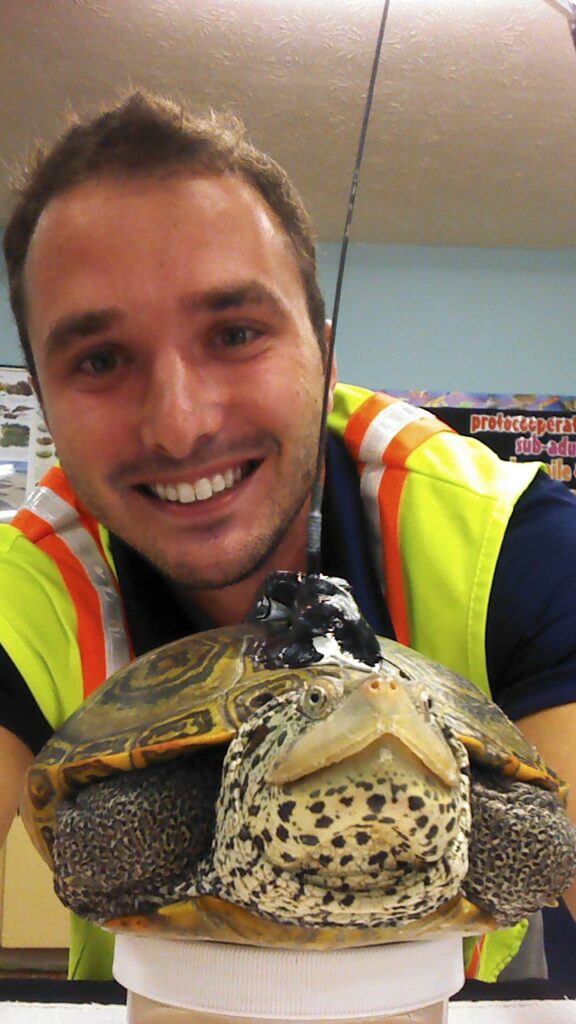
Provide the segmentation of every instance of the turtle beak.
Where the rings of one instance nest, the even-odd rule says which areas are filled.
[[[361,752],[375,742],[389,736],[401,741],[424,765],[427,769],[449,787],[456,787],[459,779],[459,770],[450,747],[441,733],[417,711],[401,682],[395,677],[371,676],[351,693],[342,705],[324,719],[313,724],[294,743],[274,766],[268,777],[269,782],[276,785],[286,784],[309,775]]]

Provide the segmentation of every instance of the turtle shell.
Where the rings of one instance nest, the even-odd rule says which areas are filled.
[[[467,749],[471,761],[495,769],[505,775],[527,782],[533,782],[549,790],[557,791],[562,800],[566,803],[568,787],[555,771],[546,764],[536,749],[496,704],[492,701],[474,684],[465,678],[414,650],[389,639],[379,638],[383,662],[396,669],[409,688],[418,693],[427,688],[433,695],[438,714]]]
[[[465,746],[470,760],[517,780],[532,783],[565,797],[565,786],[515,726],[474,684],[426,657],[394,641],[375,637],[360,615],[346,584],[323,577],[290,580],[286,597],[286,574],[279,574],[271,582],[250,623],[213,630],[180,640],[143,656],[110,677],[53,736],[29,770],[22,810],[24,821],[38,849],[50,865],[59,805],[76,791],[105,778],[135,771],[180,758],[203,746],[226,745],[255,711],[270,699],[305,690],[324,677],[339,678],[343,693],[355,691],[368,672],[399,678],[416,705],[422,707],[428,694],[434,703],[436,718]],[[495,919],[461,895],[406,929],[335,927],[315,929],[279,924],[209,894],[171,903],[143,914],[102,922],[113,930],[141,930],[266,945],[328,948],[406,939],[445,929],[474,933],[498,927]]]
[[[141,656],[112,675],[63,724],[44,747],[28,771],[20,812],[35,846],[50,866],[57,805],[77,790],[98,780],[175,759],[198,747],[228,743],[240,725],[258,705],[274,696],[307,686],[326,672],[323,664],[292,668],[269,669],[257,655],[276,628],[269,624],[251,623],[206,631],[166,645]]]

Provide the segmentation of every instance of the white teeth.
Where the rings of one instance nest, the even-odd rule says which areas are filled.
[[[229,468],[222,473],[217,473],[211,478],[204,477],[198,480],[193,484],[187,482],[166,484],[162,483],[156,483],[149,485],[152,492],[160,499],[184,504],[207,500],[214,495],[232,487],[242,479],[242,468],[238,466],[233,469]]]
[[[213,490],[211,482],[208,478],[202,478],[196,482],[194,486],[196,497],[200,501],[209,499],[213,495]]]
[[[194,485],[187,483],[182,483],[177,486],[178,495],[177,500],[183,503],[191,503],[195,501],[197,496]]]

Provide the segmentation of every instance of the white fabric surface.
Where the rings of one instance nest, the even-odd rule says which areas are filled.
[[[116,937],[113,974],[126,989],[152,1000],[224,1015],[298,1021],[322,1019],[347,1021],[351,1018],[372,1018],[429,1005],[448,998],[462,988],[464,977],[461,938],[456,935],[428,941],[411,942],[333,951],[268,949],[203,941],[184,942],[127,934]]]
[[[460,1002],[449,1005],[449,1024],[576,1024],[576,1001],[533,1001],[499,1003],[495,1002],[473,1003]],[[0,1024],[126,1024],[126,1009],[122,1006],[112,1005],[108,1006],[81,1004],[45,1004],[0,1002]]]

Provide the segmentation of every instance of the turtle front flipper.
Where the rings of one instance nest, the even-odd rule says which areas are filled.
[[[512,779],[492,771],[473,765],[471,791],[472,829],[469,851],[469,870],[464,885],[464,892],[469,899],[496,917],[500,925],[509,925],[546,905],[555,906],[560,893],[569,886],[576,873],[576,828],[565,813],[562,801],[558,794],[542,788]]]
[[[142,914],[178,898],[178,893],[192,892],[199,864],[209,853],[215,825],[215,811],[224,752],[216,749],[170,763],[119,774],[81,788],[59,805],[53,846],[55,891],[64,904],[81,916],[98,923],[111,916]]]

